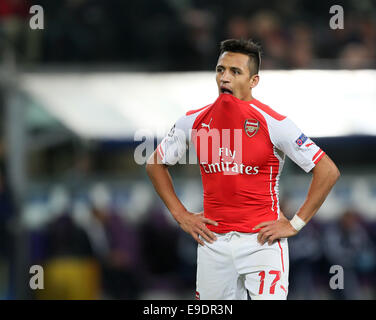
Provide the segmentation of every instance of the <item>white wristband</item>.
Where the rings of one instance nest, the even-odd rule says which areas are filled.
[[[299,232],[306,224],[296,213],[293,218],[290,220],[290,224],[292,225],[295,230]]]

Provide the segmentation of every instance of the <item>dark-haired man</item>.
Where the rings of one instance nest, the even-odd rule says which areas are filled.
[[[168,135],[164,138],[148,161],[147,172],[157,192],[182,229],[191,235],[198,242],[197,279],[196,299],[286,299],[288,292],[288,274],[289,266],[287,238],[296,234],[315,214],[339,177],[339,171],[329,157],[288,118],[279,114],[253,97],[252,89],[259,83],[260,47],[251,41],[231,39],[222,42],[216,69],[216,79],[219,95],[215,102],[202,108],[188,112],[177,121]],[[197,214],[188,211],[176,196],[167,166],[174,165],[183,156],[190,142],[194,144],[199,161],[204,191],[204,211]],[[312,170],[313,176],[306,200],[290,222],[279,209],[279,179],[286,155],[307,172]]]

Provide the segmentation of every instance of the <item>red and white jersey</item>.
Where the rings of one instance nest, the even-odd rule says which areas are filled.
[[[278,219],[279,215],[279,178],[284,164],[285,154],[305,171],[309,172],[325,154],[310,138],[306,137],[298,127],[288,118],[279,114],[266,105],[255,99],[248,101],[243,101],[229,94],[221,94],[214,103],[200,109],[188,112],[176,122],[173,128],[157,147],[158,154],[164,164],[169,165],[174,165],[183,157],[190,143],[194,145],[200,166],[204,196],[204,216],[218,222],[218,226],[206,225],[211,231],[219,233],[226,233],[231,231],[246,232],[259,232],[251,229],[261,222]]]

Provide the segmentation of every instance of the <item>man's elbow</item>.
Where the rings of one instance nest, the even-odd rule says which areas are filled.
[[[340,177],[340,172],[335,163],[334,163],[326,154],[320,162],[316,165],[313,172],[325,179],[325,180],[333,186],[338,180]]]
[[[334,163],[331,169],[330,174],[330,175],[332,179],[333,183],[333,185],[338,181],[341,175],[341,174],[338,168]]]

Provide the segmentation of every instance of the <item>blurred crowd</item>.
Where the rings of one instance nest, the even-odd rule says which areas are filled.
[[[344,12],[344,29],[330,29],[329,21],[334,14],[329,13],[329,9],[335,2],[303,0],[268,1],[256,0],[238,0],[234,1],[214,0],[199,1],[154,0],[125,1],[117,0],[67,0],[61,1],[35,0],[1,0],[0,5],[0,42],[2,47],[9,44],[16,48],[19,61],[28,64],[59,63],[81,64],[118,63],[135,70],[181,71],[186,70],[213,70],[217,59],[218,43],[227,38],[251,38],[260,43],[264,50],[263,68],[268,69],[323,68],[375,68],[376,54],[376,3],[371,0],[345,0],[341,2]],[[34,4],[40,5],[44,10],[44,29],[32,31],[29,27],[29,7]]]
[[[41,195],[32,197],[24,213],[24,223],[29,243],[29,265],[43,265],[45,273],[45,290],[30,293],[32,297],[39,299],[121,299],[192,298],[195,280],[195,243],[186,235],[178,231],[177,227],[166,214],[162,207],[151,204],[150,191],[144,184],[134,184],[129,194],[110,188],[105,183],[95,183],[87,192],[82,191],[78,193],[61,186],[52,187],[46,201],[41,201]],[[142,212],[147,204],[147,211]]]
[[[344,299],[348,300],[361,299],[376,299],[376,293],[375,289],[376,281],[376,224],[363,218],[356,210],[349,209],[344,212],[340,218],[328,223],[319,222],[315,219],[311,220],[303,232],[289,239],[290,267],[290,280],[289,299]],[[343,271],[343,289],[334,290],[330,286],[330,279],[338,275],[330,270],[332,266],[339,266]]]

